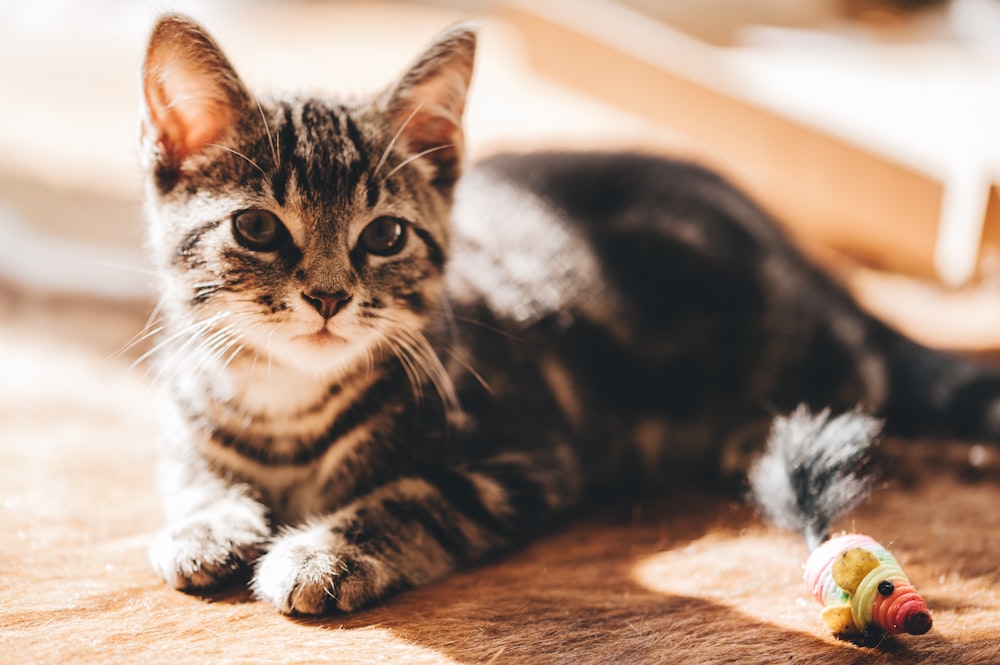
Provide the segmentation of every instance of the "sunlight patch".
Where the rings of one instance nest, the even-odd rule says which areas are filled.
[[[822,626],[813,600],[807,595],[802,579],[802,563],[806,556],[805,548],[798,540],[790,536],[747,534],[734,536],[711,535],[691,542],[685,546],[651,555],[641,560],[633,567],[632,578],[643,587],[665,595],[691,597],[726,606],[758,620],[796,630],[822,633]]]

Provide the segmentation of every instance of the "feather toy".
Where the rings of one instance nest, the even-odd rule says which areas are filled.
[[[759,510],[772,524],[802,533],[811,552],[804,569],[807,588],[824,607],[822,618],[833,634],[840,636],[884,634],[925,634],[932,626],[932,617],[923,598],[918,594],[894,557],[884,547],[865,534],[847,534],[831,537],[831,524],[866,498],[873,479],[868,453],[882,427],[880,422],[856,410],[831,418],[828,410],[814,415],[801,406],[789,416],[774,419],[765,454],[755,464],[750,474],[751,494]]]

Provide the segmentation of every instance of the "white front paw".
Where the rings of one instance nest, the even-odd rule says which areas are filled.
[[[332,542],[327,534],[315,530],[289,534],[278,539],[268,553],[263,556],[257,565],[253,585],[257,596],[274,604],[279,611],[285,614],[317,615],[325,612],[328,605],[335,596],[338,579],[345,570],[344,564],[333,552]]]
[[[258,515],[251,514],[247,511],[202,511],[181,522],[171,525],[156,536],[150,548],[150,558],[157,573],[172,587],[183,590],[208,588],[222,582],[258,557],[269,534],[266,522]]]

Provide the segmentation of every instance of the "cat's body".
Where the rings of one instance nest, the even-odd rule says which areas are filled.
[[[460,179],[461,114],[472,63],[474,33],[458,27],[439,39],[395,87],[374,99],[346,104],[315,99],[254,100],[219,51],[198,27],[179,17],[165,17],[154,32],[145,66],[145,134],[152,244],[162,277],[164,331],[160,357],[167,393],[164,480],[170,525],[152,546],[153,565],[178,588],[201,588],[222,582],[242,566],[255,565],[254,589],[284,612],[349,611],[404,587],[427,583],[462,564],[522,540],[590,492],[640,475],[657,481],[717,466],[720,454],[762,434],[772,416],[802,403],[840,408],[862,404],[898,431],[939,431],[996,439],[999,427],[989,406],[1000,391],[1000,377],[915,346],[860,311],[845,293],[799,255],[762,211],[718,177],[690,165],[635,155],[537,155],[497,157],[471,169]]]

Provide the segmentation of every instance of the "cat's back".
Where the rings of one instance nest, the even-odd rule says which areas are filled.
[[[718,232],[717,227],[738,227],[761,242],[780,242],[782,237],[768,217],[738,189],[716,172],[692,162],[636,152],[579,152],[567,151],[495,155],[474,165],[459,186],[460,194],[481,200],[494,195],[498,186],[541,201],[584,228],[595,226],[605,231],[632,231],[638,226],[653,226],[662,231],[696,222],[707,231]]]
[[[484,301],[498,318],[530,323],[547,315],[577,308],[606,310],[625,295],[643,300],[643,292],[661,292],[668,284],[676,290],[680,278],[694,291],[726,291],[738,280],[757,282],[765,257],[794,257],[780,231],[757,206],[717,174],[691,163],[629,152],[499,154],[475,165],[461,178],[455,197],[449,288],[459,301]]]

